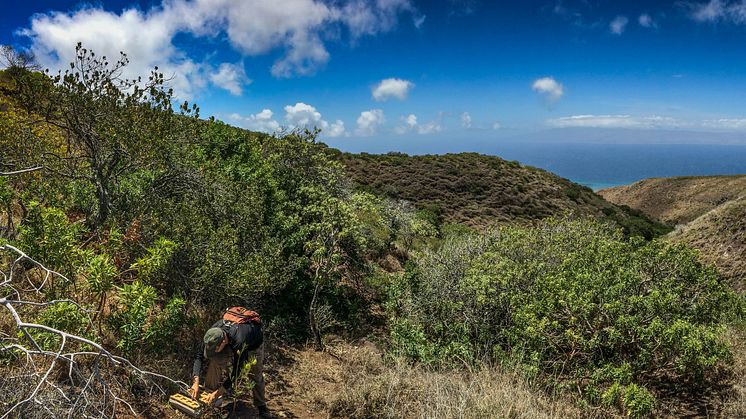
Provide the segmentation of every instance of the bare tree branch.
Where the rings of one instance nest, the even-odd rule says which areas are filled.
[[[0,172],[0,176],[4,177],[17,175],[36,171],[43,169],[43,166],[36,166],[38,167],[27,168],[9,172]]]
[[[17,266],[22,261],[43,271],[42,285],[32,285],[31,293],[41,296],[44,285],[54,276],[67,280],[65,276],[48,268],[13,246],[8,244],[0,246],[0,260],[7,260],[6,265],[0,269],[0,296],[0,305],[5,308],[17,333],[0,334],[0,355],[25,358],[26,362],[12,363],[14,374],[6,373],[0,375],[0,389],[12,389],[16,392],[14,396],[0,399],[0,419],[15,416],[25,416],[33,409],[42,409],[51,416],[56,416],[63,411],[67,416],[78,415],[85,417],[115,417],[122,407],[134,416],[139,416],[131,403],[117,393],[124,393],[125,386],[118,382],[117,375],[135,376],[162,394],[167,392],[158,382],[186,390],[187,384],[164,375],[138,368],[126,358],[113,354],[102,345],[88,338],[63,331],[43,324],[25,321],[21,312],[65,303],[73,305],[87,316],[91,311],[70,299],[60,299],[45,301],[35,301],[23,298],[22,293],[12,286],[18,271]],[[33,336],[52,335],[57,337],[54,350],[43,349],[50,344],[43,345]],[[28,341],[27,345],[22,344],[21,339]],[[60,370],[61,364],[67,367]]]

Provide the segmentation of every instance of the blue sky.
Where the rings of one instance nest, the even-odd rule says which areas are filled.
[[[4,5],[4,16],[0,22],[0,42],[33,50],[43,65],[57,69],[70,60],[75,42],[81,41],[99,53],[111,56],[121,49],[130,54],[129,76],[145,72],[155,64],[174,76],[172,83],[179,96],[199,103],[203,113],[251,129],[270,131],[283,127],[320,126],[324,140],[343,149],[366,149],[365,144],[400,144],[415,141],[427,150],[428,141],[457,143],[470,138],[510,138],[542,131],[584,127],[601,133],[606,129],[625,129],[630,138],[640,131],[696,131],[746,134],[746,2],[741,0],[641,1],[616,2],[585,0],[541,1],[419,0],[194,0],[126,2],[29,1]],[[716,134],[702,141],[718,141]]]

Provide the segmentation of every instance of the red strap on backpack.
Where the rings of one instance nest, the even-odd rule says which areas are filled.
[[[257,323],[258,325],[262,325],[262,323],[258,313],[252,310],[242,307],[236,306],[238,307],[231,307],[227,308],[223,316],[224,322],[232,324],[243,324],[251,322]]]

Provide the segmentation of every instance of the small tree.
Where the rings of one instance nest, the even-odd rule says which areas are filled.
[[[157,67],[144,83],[141,78],[129,79],[123,77],[123,72],[128,63],[127,55],[122,52],[119,59],[112,63],[105,56],[99,57],[78,43],[75,58],[69,69],[51,78],[52,84],[40,98],[40,85],[20,83],[18,97],[26,109],[41,116],[43,121],[60,129],[64,136],[64,147],[47,150],[42,157],[48,170],[66,178],[88,181],[94,188],[97,201],[97,212],[90,224],[95,227],[102,225],[109,218],[113,198],[122,177],[137,170],[152,170],[177,143],[183,141],[184,130],[180,130],[182,121],[189,119],[176,116],[172,106],[173,90],[166,87],[167,80]],[[198,109],[185,103],[180,108],[183,116],[198,116]]]

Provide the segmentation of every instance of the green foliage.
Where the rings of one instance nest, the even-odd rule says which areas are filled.
[[[361,190],[410,202],[419,210],[424,211],[420,217],[439,228],[441,224],[464,224],[474,227],[485,227],[496,223],[515,222],[529,222],[546,218],[564,216],[569,213],[612,221],[622,227],[628,236],[640,235],[648,239],[667,233],[671,228],[654,221],[639,212],[623,209],[606,201],[590,189],[539,169],[506,161],[498,157],[469,153],[438,155],[410,156],[400,153],[390,153],[383,155],[341,153],[335,150],[327,151],[345,165],[346,171]]]
[[[171,260],[178,247],[176,242],[163,238],[159,238],[151,246],[146,249],[146,255],[138,259],[130,268],[137,270],[139,279],[147,283],[153,283],[158,280],[160,276],[164,275]]]
[[[161,352],[171,347],[174,335],[186,321],[184,310],[185,300],[181,298],[175,297],[168,301],[164,308],[160,309],[157,303],[158,297],[155,288],[138,281],[125,286],[118,292],[117,311],[109,318],[110,322],[118,331],[119,339],[116,346],[125,353],[130,353],[137,349],[141,351],[147,349]]]
[[[82,229],[79,223],[70,223],[62,210],[52,207],[46,207],[37,202],[33,202],[29,205],[27,215],[19,229],[18,245],[28,254],[49,268],[57,270],[69,278],[74,272],[78,257],[77,247]]]
[[[118,292],[118,309],[110,318],[111,322],[119,332],[119,339],[116,346],[125,353],[129,353],[139,344],[143,343],[143,338],[148,325],[148,315],[153,308],[157,300],[157,295],[156,290],[152,286],[146,285],[139,281],[135,281],[134,283],[126,285]]]
[[[38,315],[36,321],[39,323],[58,330],[83,337],[89,337],[86,332],[90,321],[86,314],[77,305],[67,302],[61,302],[45,307]],[[60,336],[56,334],[35,329],[30,331],[33,338],[44,350],[53,351],[57,351],[62,341]]]
[[[106,293],[111,290],[113,286],[113,282],[117,275],[118,271],[110,256],[106,254],[98,254],[90,258],[86,271],[86,279],[88,287],[93,294],[101,295]]]
[[[531,227],[503,227],[483,236],[469,235],[447,241],[438,251],[427,254],[402,279],[388,305],[392,318],[394,350],[425,362],[519,359],[530,374],[537,374],[549,380],[583,388],[590,397],[615,383],[626,386],[624,407],[634,415],[642,415],[652,409],[645,384],[661,378],[701,383],[716,364],[729,360],[729,352],[721,336],[724,322],[741,309],[740,301],[719,278],[714,270],[701,264],[695,253],[683,246],[625,238],[618,232],[592,220],[550,221]],[[602,400],[613,398],[606,389]]]
[[[240,400],[251,394],[253,387],[254,389],[255,383],[251,377],[251,370],[257,362],[256,358],[251,358],[245,362],[233,383],[233,387],[232,398],[236,401]],[[240,354],[236,356],[240,356]]]
[[[173,350],[174,343],[173,339],[175,335],[187,321],[185,311],[186,301],[182,298],[178,297],[174,297],[169,300],[165,306],[151,321],[143,337],[144,341],[158,352],[169,352]]]

